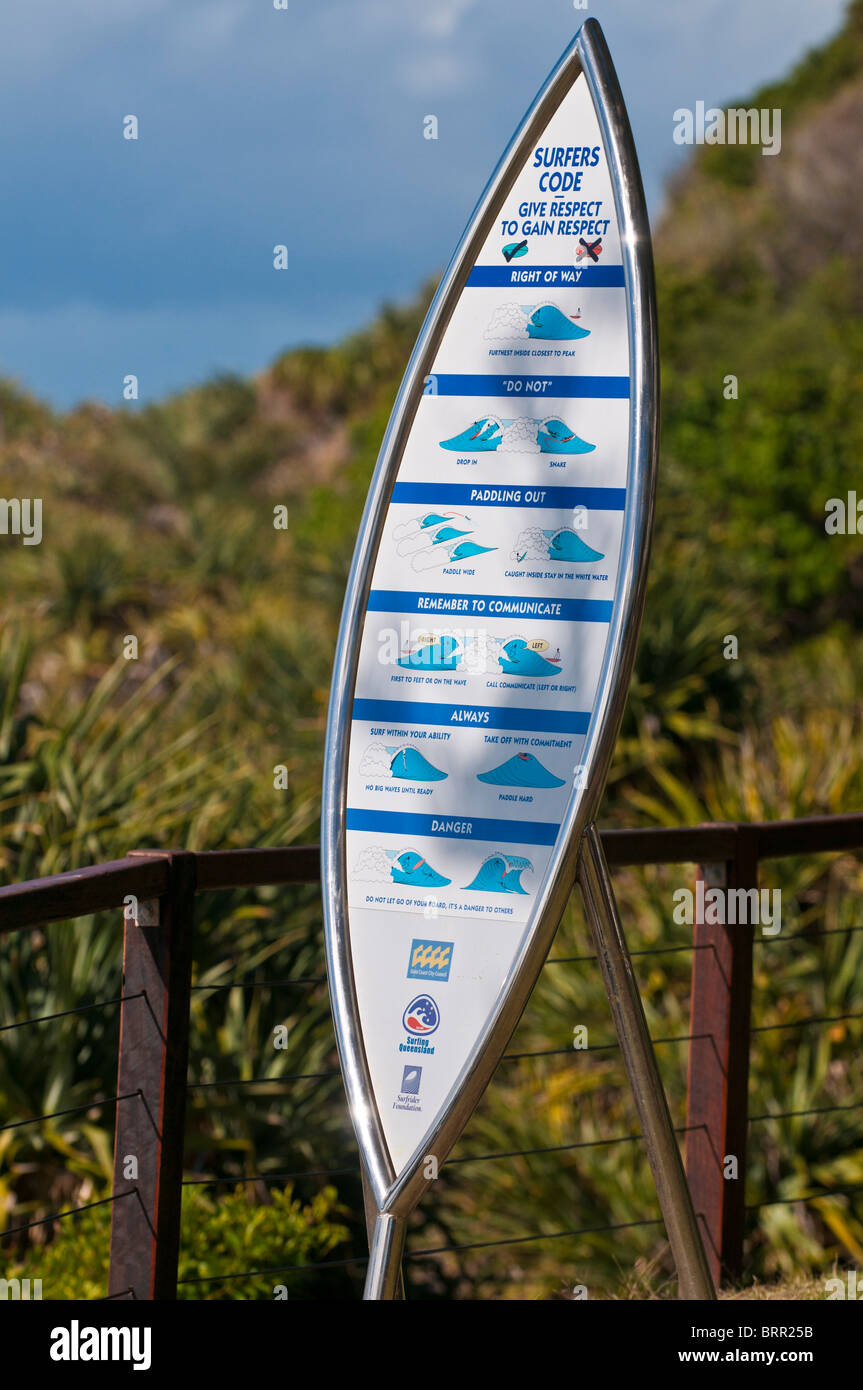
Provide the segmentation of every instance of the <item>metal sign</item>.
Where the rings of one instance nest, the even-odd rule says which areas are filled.
[[[484,192],[430,309],[397,398],[372,482],[347,589],[333,677],[324,777],[322,876],[331,998],[348,1100],[378,1221],[366,1296],[392,1296],[404,1219],[435,1175],[487,1083],[531,991],[575,879],[582,837],[596,810],[625,701],[643,602],[656,466],[658,379],[649,230],[628,121],[601,29],[588,20],[550,75]]]

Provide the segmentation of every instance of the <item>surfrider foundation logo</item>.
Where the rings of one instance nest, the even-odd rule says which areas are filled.
[[[422,1074],[422,1067],[413,1064],[409,1064],[403,1067],[402,1084],[396,1099],[393,1103],[393,1109],[417,1113],[422,1111],[422,1106],[419,1096]]]

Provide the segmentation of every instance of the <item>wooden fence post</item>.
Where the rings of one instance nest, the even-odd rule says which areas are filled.
[[[186,851],[158,854],[168,861],[169,885],[164,897],[124,913],[123,995],[118,1066],[118,1096],[130,1097],[117,1103],[114,1156],[114,1195],[110,1250],[109,1297],[175,1299],[179,1248],[193,932],[197,856]]]
[[[758,889],[758,831],[749,826],[736,826],[734,858],[723,863],[699,866],[696,883],[697,905],[702,891],[709,896],[706,910],[695,910],[692,979],[690,1045],[687,1096],[686,1172],[715,1282],[738,1279],[742,1273],[744,1232],[749,1062],[754,925],[751,912],[739,923],[711,922],[709,889],[721,888],[727,910],[729,889]]]

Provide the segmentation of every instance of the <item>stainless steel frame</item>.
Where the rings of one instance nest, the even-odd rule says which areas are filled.
[[[429,1184],[421,1169],[424,1157],[432,1153],[441,1165],[485,1089],[531,993],[575,881],[583,834],[597,811],[628,691],[642,614],[653,513],[658,441],[658,360],[655,301],[649,227],[631,131],[608,49],[597,21],[587,20],[548,78],[489,181],[434,298],[408,366],[382,444],[360,528],[348,584],[334,662],[324,768],[321,848],[323,905],[330,991],[338,1048],[349,1105],[371,1192],[379,1214],[366,1297],[378,1297],[394,1283],[378,1258],[381,1249],[398,1250],[399,1241],[386,1217],[406,1218]],[[348,928],[345,806],[351,711],[366,604],[387,508],[408,434],[437,350],[474,261],[533,143],[574,81],[583,71],[599,120],[613,181],[627,293],[631,405],[626,508],[615,601],[594,710],[582,755],[583,784],[573,789],[528,928],[497,1004],[450,1093],[436,1124],[396,1179],[375,1104],[359,1023]]]
[[[618,916],[608,867],[597,827],[591,823],[584,834],[578,877],[584,900],[585,909],[628,1076],[678,1276],[680,1299],[715,1300],[715,1291],[683,1167],[622,927]]]

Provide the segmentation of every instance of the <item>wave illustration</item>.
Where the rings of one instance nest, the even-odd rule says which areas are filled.
[[[449,554],[449,559],[450,563],[456,562],[473,557],[480,554],[489,552],[497,547],[492,547],[484,546],[472,541],[465,541],[456,545]]]
[[[527,305],[510,302],[496,307],[483,337],[488,341],[522,342],[528,339],[567,342],[588,337],[590,331],[580,326],[575,320],[578,316],[567,316],[556,304],[548,302],[537,305]]]
[[[553,454],[583,454],[594,451],[595,446],[582,439],[560,418],[551,418],[540,425],[537,434],[537,441],[541,452]]]
[[[488,452],[496,450],[500,445],[503,438],[503,433],[500,421],[493,417],[481,417],[458,434],[447,440],[440,442],[440,447],[451,451],[466,452]]]
[[[564,785],[564,780],[553,775],[534,755],[527,753],[517,753],[497,767],[483,773],[477,774],[477,779],[490,785],[543,789],[557,788]]]
[[[394,882],[410,886],[425,888],[449,885],[452,880],[439,874],[416,851],[406,851],[399,855],[391,869],[391,875]]]
[[[455,435],[439,442],[442,449],[463,453],[480,453],[498,450],[502,453],[561,454],[581,454],[592,452],[596,446],[579,437],[561,417],[548,417],[542,420],[526,417],[503,419],[490,415],[479,418]]]
[[[497,658],[502,669],[505,673],[529,677],[547,677],[560,674],[560,666],[542,656],[539,652],[529,647],[525,639],[517,638],[503,644],[503,654]]]
[[[546,304],[538,307],[528,318],[527,331],[530,338],[557,341],[572,341],[589,336],[589,330],[582,328],[570,319],[555,304]]]
[[[461,654],[457,640],[450,635],[446,634],[418,647],[407,655],[397,660],[397,666],[408,669],[439,670],[452,670],[457,667]]]
[[[399,750],[392,759],[390,765],[391,775],[396,778],[414,781],[438,781],[445,780],[448,774],[433,766],[416,747],[410,746]]]
[[[470,534],[469,531],[446,525],[441,527],[435,532],[432,544],[436,545],[448,541],[454,540],[466,535]]]
[[[569,563],[588,562],[604,559],[604,554],[592,548],[571,529],[565,528],[552,535],[548,548],[548,557],[552,560]]]
[[[465,891],[478,891],[527,895],[527,890],[521,885],[520,876],[525,870],[534,871],[531,862],[526,858],[499,853],[491,856],[483,862],[474,880],[466,886]]]

